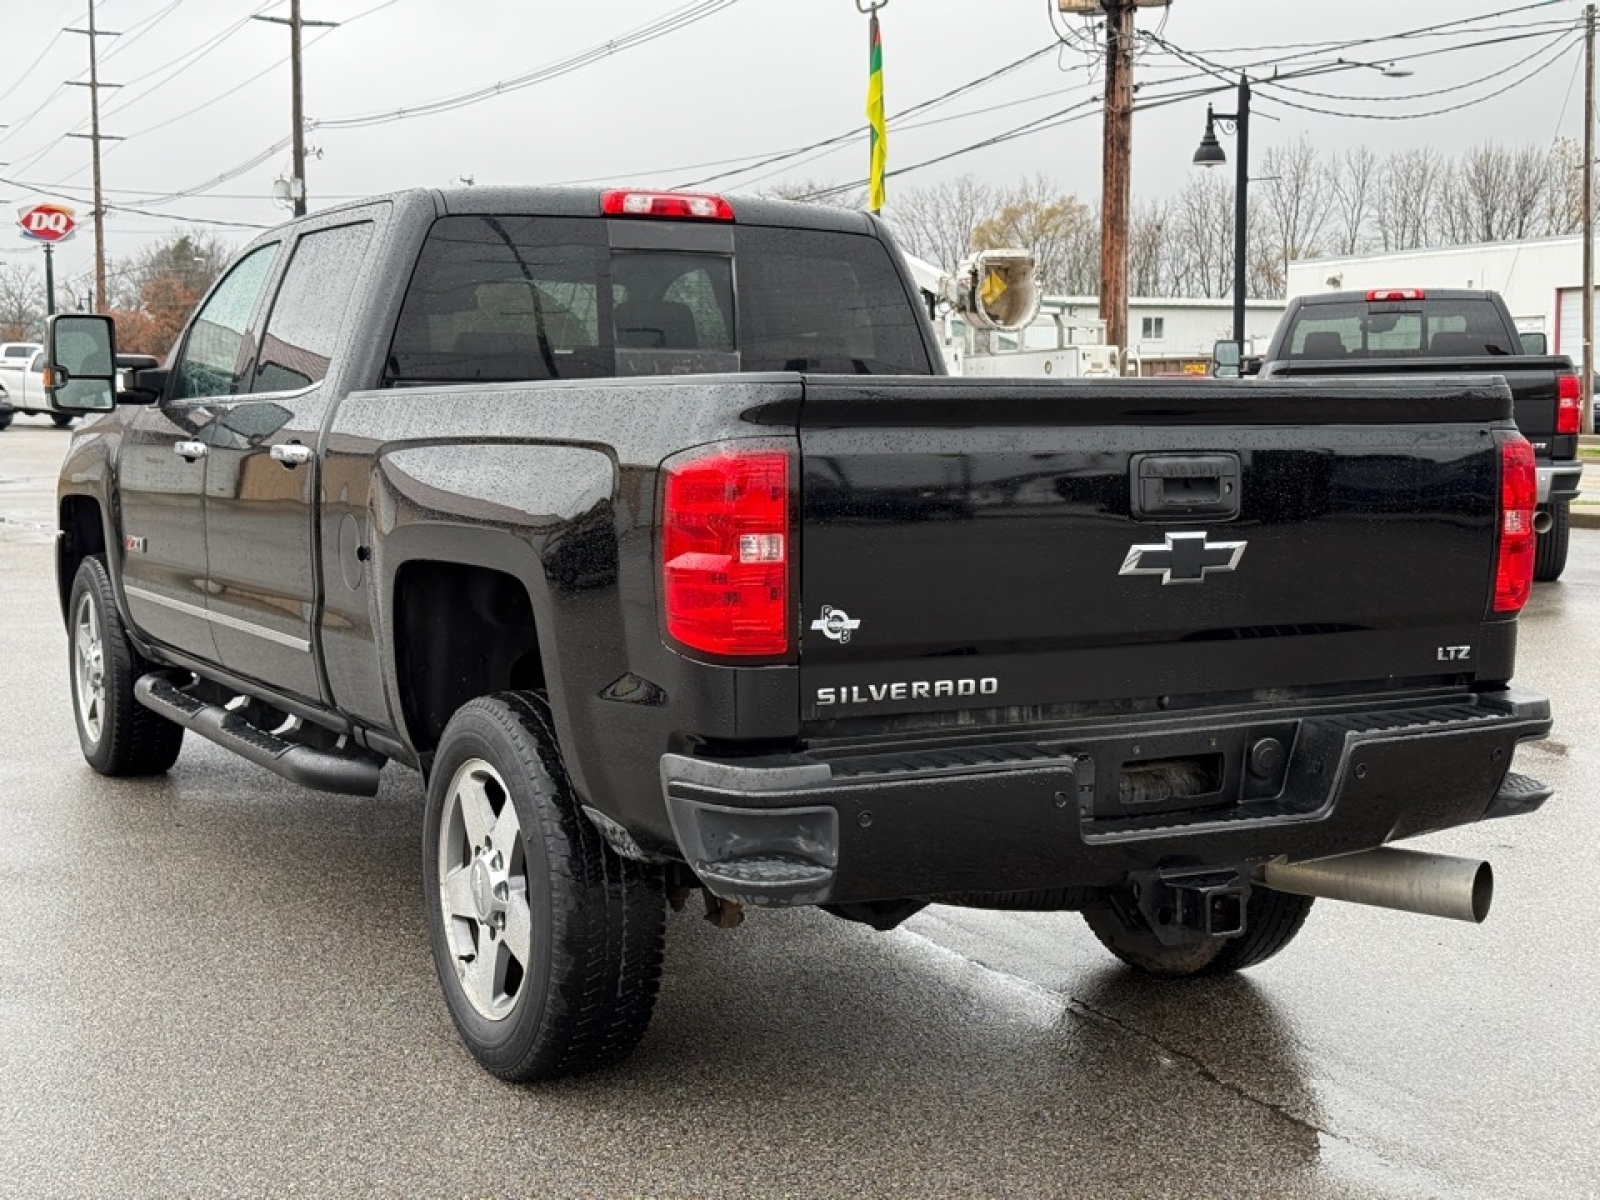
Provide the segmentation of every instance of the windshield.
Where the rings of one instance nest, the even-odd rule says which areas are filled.
[[[734,226],[734,253],[611,247],[606,220],[517,216],[452,216],[434,223],[403,302],[384,380],[394,386],[457,382],[500,382],[627,375],[784,370],[868,374],[931,374],[932,368],[920,330],[920,310],[907,294],[885,245],[871,237],[822,231]]]

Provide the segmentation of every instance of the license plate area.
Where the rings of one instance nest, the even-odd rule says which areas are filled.
[[[1148,818],[1176,814],[1222,814],[1249,803],[1282,795],[1300,723],[1291,721],[1238,726],[1206,733],[1178,732],[1103,743],[1094,748],[1096,784],[1092,803],[1084,815],[1092,822],[1144,824]]]

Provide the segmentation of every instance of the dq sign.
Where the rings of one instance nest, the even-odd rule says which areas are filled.
[[[66,240],[76,229],[75,209],[51,202],[20,208],[18,222],[25,238],[48,243],[56,243]]]

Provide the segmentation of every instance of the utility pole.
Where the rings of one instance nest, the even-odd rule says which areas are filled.
[[[1103,117],[1103,173],[1100,306],[1107,343],[1116,347],[1124,360],[1128,341],[1128,241],[1129,237],[1134,30],[1135,0],[1102,0],[1106,16],[1106,72]]]
[[[336,28],[337,22],[302,20],[300,0],[290,0],[290,15],[288,19],[257,15],[255,19],[289,26],[291,38],[291,85],[293,178],[290,182],[294,216],[301,217],[307,214],[306,190],[302,69],[302,28],[309,27]]]
[[[88,38],[90,77],[86,84],[81,81],[66,81],[71,86],[87,86],[90,92],[91,130],[87,137],[91,141],[92,155],[93,208],[92,217],[95,248],[95,281],[94,308],[98,313],[106,309],[106,274],[104,240],[104,212],[101,164],[101,142],[123,139],[102,134],[100,127],[98,92],[103,87],[120,87],[120,84],[101,83],[98,78],[97,53],[97,38],[101,36],[116,37],[118,33],[97,30],[95,23],[95,0],[88,0],[88,29],[67,29],[66,32],[86,34]],[[81,134],[68,134],[74,137],[85,137]]]
[[[1585,116],[1582,182],[1583,275],[1584,281],[1582,304],[1583,342],[1581,389],[1581,431],[1594,433],[1593,395],[1594,359],[1594,230],[1595,86],[1595,55],[1596,5],[1589,3],[1585,15]]]

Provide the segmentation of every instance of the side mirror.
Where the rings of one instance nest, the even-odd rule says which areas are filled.
[[[1523,354],[1537,356],[1544,356],[1549,353],[1547,335],[1542,332],[1524,332],[1519,335]]]
[[[1214,342],[1213,349],[1211,375],[1218,378],[1237,378],[1240,374],[1240,355],[1238,343],[1231,340],[1219,341]]]
[[[47,322],[44,362],[44,386],[55,408],[65,411],[107,411],[115,406],[115,368],[114,321],[104,315],[74,314],[51,316]]]

